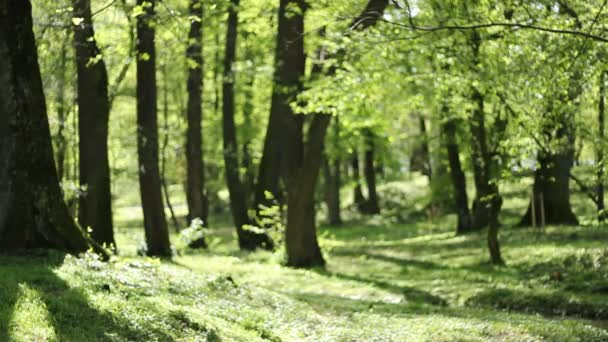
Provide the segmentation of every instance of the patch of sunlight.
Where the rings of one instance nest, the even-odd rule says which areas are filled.
[[[52,323],[52,319],[47,309],[46,304],[37,290],[32,288],[26,284],[22,283],[19,286],[19,292],[13,313],[8,326],[9,330],[9,336],[11,336],[11,341],[57,341],[55,329]]]

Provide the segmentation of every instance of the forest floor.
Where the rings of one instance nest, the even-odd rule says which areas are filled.
[[[548,228],[542,236],[532,229],[504,229],[501,235],[507,267],[488,266],[483,234],[457,237],[448,232],[426,232],[427,228],[414,225],[377,226],[370,224],[352,224],[322,229],[322,243],[328,262],[326,270],[294,270],[280,266],[280,256],[266,252],[243,254],[227,243],[232,233],[226,227],[218,231],[227,241],[214,240],[214,252],[188,252],[167,261],[126,255],[105,264],[90,256],[80,259],[47,252],[0,258],[0,341],[369,341],[608,341],[608,335],[608,230],[597,228]],[[119,236],[124,245],[129,240],[129,234],[123,231]]]
[[[507,267],[494,267],[486,263],[488,257],[483,233],[461,236],[454,236],[450,219],[406,224],[388,224],[378,220],[355,221],[340,227],[321,227],[320,241],[327,260],[327,269],[295,270],[281,266],[282,254],[268,252],[244,253],[237,251],[231,227],[226,223],[210,230],[210,251],[193,251],[181,248],[178,235],[171,236],[180,253],[170,261],[139,257],[135,253],[143,235],[138,215],[126,209],[117,214],[117,238],[121,256],[105,264],[90,255],[80,258],[42,251],[25,255],[0,257],[0,341],[363,341],[608,341],[608,228],[595,226],[567,227],[548,227],[543,233],[535,229],[501,228],[501,241]]]

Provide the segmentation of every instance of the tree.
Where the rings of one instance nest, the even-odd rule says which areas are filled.
[[[449,172],[453,189],[454,206],[457,216],[457,223],[456,234],[464,234],[470,232],[471,228],[471,217],[468,204],[468,198],[466,184],[466,178],[460,160],[460,153],[456,135],[457,127],[457,123],[455,119],[449,117],[447,113],[448,109],[447,105],[443,104],[441,109],[442,113],[442,121],[441,128],[442,140],[447,151],[448,162],[449,166]]]
[[[229,8],[224,65],[222,96],[223,104],[222,108],[223,118],[222,122],[223,132],[223,152],[226,174],[226,180],[230,198],[230,207],[236,229],[240,248],[246,250],[253,250],[257,248],[274,249],[274,244],[267,234],[254,232],[245,228],[253,223],[249,216],[247,202],[247,194],[239,174],[238,146],[234,116],[235,111],[234,94],[235,73],[233,67],[236,57],[238,15],[239,0],[232,0]]]
[[[365,143],[364,160],[364,176],[366,181],[368,197],[363,206],[363,212],[367,214],[379,214],[380,210],[376,186],[375,148],[374,133],[369,129],[364,129],[364,139]]]
[[[187,182],[186,186],[188,210],[188,222],[199,217],[206,226],[208,218],[208,202],[206,194],[203,155],[202,147],[203,143],[202,136],[202,91],[203,81],[202,34],[202,21],[203,11],[202,0],[191,0],[189,6],[190,30],[188,36],[188,47],[186,53],[188,72],[187,91],[188,89],[187,118],[188,125],[187,132],[186,152],[187,162]]]
[[[29,1],[0,0],[0,83],[4,87],[0,95],[0,194],[0,250],[6,251],[28,248],[54,248],[75,253],[83,252],[91,248],[107,257],[106,252],[98,245],[88,238],[70,216],[62,195],[54,161],[49,127],[35,41],[32,27],[31,6]]]
[[[137,130],[139,173],[140,191],[144,220],[144,224],[148,255],[159,256],[171,256],[171,249],[167,225],[162,198],[160,176],[159,172],[157,110],[157,96],[155,52],[154,6],[155,0],[138,0],[137,4],[142,12],[137,17],[137,84],[136,88],[137,102]]]
[[[314,113],[307,116],[295,114],[289,104],[303,88],[301,81],[305,71],[304,35],[304,15],[307,5],[302,1],[282,0],[279,10],[279,26],[275,65],[275,83],[273,93],[273,102],[280,110],[275,120],[279,120],[276,126],[281,134],[275,142],[281,144],[284,150],[279,156],[281,175],[287,190],[287,212],[286,241],[287,265],[294,267],[307,267],[322,266],[325,262],[317,241],[314,205],[314,190],[321,165],[324,142],[331,116],[323,113]],[[364,12],[352,22],[351,28],[362,29],[375,24],[388,4],[388,1],[370,0]],[[313,68],[313,74],[318,73],[326,55],[325,48],[320,48],[318,61]],[[333,67],[328,70],[328,76],[333,76],[337,70]]]
[[[110,107],[108,95],[108,78],[105,63],[96,42],[91,13],[90,0],[73,0],[74,43],[76,54],[79,125],[79,166],[80,186],[83,191],[79,199],[79,222],[82,227],[91,228],[91,237],[100,244],[115,247],[112,217],[110,170],[108,155],[108,124]]]

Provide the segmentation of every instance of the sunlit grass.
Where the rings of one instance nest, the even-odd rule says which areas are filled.
[[[357,220],[340,227],[320,227],[320,242],[328,263],[326,269],[296,270],[282,266],[282,251],[247,253],[238,251],[229,219],[225,216],[211,217],[212,226],[207,235],[210,251],[186,250],[186,244],[172,228],[172,241],[177,255],[170,261],[138,257],[137,250],[144,240],[140,209],[132,203],[116,210],[116,236],[120,254],[109,263],[103,263],[90,256],[80,259],[45,252],[0,258],[0,341],[498,341],[608,341],[608,247],[608,228],[601,226],[569,227],[548,227],[542,232],[537,229],[502,226],[500,236],[507,267],[496,267],[489,265],[484,232],[459,237],[453,234],[454,217],[448,216],[397,224],[384,217]],[[525,207],[525,200],[507,200],[502,222],[514,222]],[[413,184],[410,190],[415,192],[419,185]]]

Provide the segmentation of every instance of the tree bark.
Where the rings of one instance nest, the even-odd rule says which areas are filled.
[[[190,20],[190,29],[188,37],[188,47],[185,55],[188,60],[188,75],[187,88],[188,92],[187,113],[187,123],[188,121],[186,146],[187,172],[187,180],[186,193],[188,208],[188,222],[196,218],[201,219],[206,226],[208,219],[208,202],[205,189],[205,183],[202,128],[202,97],[203,75],[202,38],[202,24],[203,8],[201,0],[190,0],[189,8]]]
[[[295,114],[289,104],[302,89],[301,81],[305,70],[304,35],[304,15],[307,4],[301,0],[281,0],[279,11],[279,30],[275,71],[275,86],[274,95],[280,90],[287,96],[278,103],[284,111],[279,127],[284,136],[277,141],[285,147],[286,155],[278,160],[284,164],[280,169],[287,189],[287,215],[286,240],[287,264],[293,267],[307,267],[322,266],[326,263],[317,242],[314,205],[314,192],[321,164],[324,141],[331,116],[322,114],[313,114],[306,119],[310,120],[305,141],[303,131],[305,116]],[[381,14],[375,7],[371,8],[372,13],[364,12],[356,25],[363,28],[377,21]],[[315,74],[322,70],[318,63],[312,68]],[[321,49],[319,61],[324,61],[325,52]],[[383,1],[382,11],[389,1]],[[290,7],[300,7],[292,9],[287,13]],[[371,0],[370,4],[379,2]],[[369,4],[366,11],[370,10]]]
[[[488,150],[485,120],[484,105],[484,97],[476,88],[472,88],[472,98],[475,104],[475,108],[470,119],[471,143],[471,150],[474,175],[474,182],[476,190],[476,195],[473,202],[472,225],[472,230],[478,230],[488,226],[495,219],[492,215],[498,215],[502,201],[496,184],[492,179],[492,161]]]
[[[288,258],[287,265],[292,267],[305,268],[323,266],[325,262],[317,240],[314,204],[314,191],[321,165],[324,138],[331,118],[330,115],[314,114],[308,132],[306,145],[300,139],[300,147],[303,151],[299,167],[294,170],[288,182],[288,202],[286,235],[286,249]]]
[[[226,39],[226,45],[224,62],[223,89],[222,95],[223,103],[223,151],[227,184],[230,198],[230,207],[234,223],[236,227],[239,247],[244,250],[253,250],[257,248],[274,249],[274,244],[267,234],[256,233],[244,228],[252,223],[248,213],[247,194],[239,174],[238,146],[234,115],[235,111],[234,90],[235,74],[233,70],[233,65],[236,59],[236,52],[239,0],[231,0],[229,11]]]
[[[534,174],[534,181],[533,190],[536,212],[541,212],[541,195],[543,200],[546,224],[565,224],[574,225],[579,223],[572,210],[570,202],[570,191],[569,187],[570,171],[573,163],[574,155],[574,150],[570,147],[562,151],[556,153],[544,152],[540,152],[538,157],[539,167]],[[530,204],[526,213],[520,223],[521,226],[532,225],[532,209]],[[568,140],[573,142],[573,136]],[[558,133],[563,137],[563,133]]]
[[[137,0],[137,5],[142,7],[145,12],[137,17],[137,121],[138,152],[140,191],[144,218],[145,235],[147,246],[147,254],[153,256],[171,256],[171,249],[167,225],[162,198],[161,185],[159,170],[158,131],[157,114],[157,99],[155,40],[154,20],[155,20],[154,0]]]
[[[471,153],[474,175],[474,182],[476,190],[476,194],[473,202],[471,228],[477,230],[487,227],[491,223],[498,220],[497,216],[502,205],[502,199],[500,196],[498,187],[492,173],[493,168],[492,159],[488,145],[488,141],[485,118],[485,97],[475,86],[471,86],[471,99],[474,105],[470,121],[469,127],[471,134]],[[472,62],[474,73],[479,73],[478,66],[480,63],[479,56],[482,40],[479,32],[473,31],[470,37],[470,43],[473,55]]]
[[[454,118],[449,118],[441,125],[444,145],[447,152],[449,167],[449,171],[453,189],[454,205],[457,216],[457,225],[456,234],[465,234],[471,231],[471,217],[468,204],[468,199],[465,174],[462,168],[459,155],[460,154],[456,136],[456,123]],[[442,111],[448,111],[445,105]]]
[[[417,171],[428,177],[429,181],[433,180],[432,179],[432,168],[430,154],[430,149],[428,139],[428,135],[426,125],[426,121],[423,115],[416,115],[418,116],[420,135],[420,141],[418,146],[414,150],[411,158],[410,159],[410,171]]]
[[[605,172],[604,159],[605,129],[605,85],[607,72],[603,70],[600,75],[599,94],[598,117],[598,139],[596,153],[596,165],[597,169],[596,174],[597,179],[596,196],[597,200],[598,220],[601,222],[605,221],[607,216],[605,210],[604,187],[604,176]]]
[[[106,257],[107,253],[84,233],[70,216],[62,195],[54,162],[51,138],[34,36],[30,1],[0,0],[0,82],[3,86],[0,96],[0,165],[0,251],[11,251],[30,248],[54,248],[75,253],[83,252],[92,247],[99,253]]]
[[[65,174],[65,162],[67,150],[67,140],[65,136],[64,131],[66,124],[68,111],[66,109],[66,96],[65,92],[67,61],[67,53],[68,43],[64,41],[61,46],[60,62],[58,71],[57,99],[57,118],[59,127],[56,136],[56,145],[57,149],[56,154],[56,159],[58,178],[61,184]]]
[[[341,179],[340,160],[332,160],[326,155],[323,159],[323,170],[325,185],[325,198],[327,209],[327,220],[330,225],[342,225],[340,203],[340,191]]]
[[[360,213],[364,213],[364,207],[366,200],[363,194],[362,189],[360,177],[360,170],[358,154],[356,150],[352,153],[351,161],[352,177],[355,185],[353,191],[353,201],[357,208]]]
[[[375,138],[371,129],[365,129],[364,132],[365,142],[364,165],[364,176],[366,181],[368,192],[368,198],[364,205],[364,213],[369,214],[380,214],[380,209],[378,199],[376,184],[375,152],[375,144],[374,140]]]
[[[103,245],[115,246],[112,218],[110,171],[108,156],[108,133],[109,115],[108,78],[105,64],[100,51],[96,44],[91,14],[90,0],[73,0],[73,14],[75,23],[80,21],[79,25],[74,25],[74,42],[76,53],[77,76],[78,82],[79,144],[79,164],[80,186],[83,190],[79,198],[79,224],[85,228],[90,227],[92,239]]]

